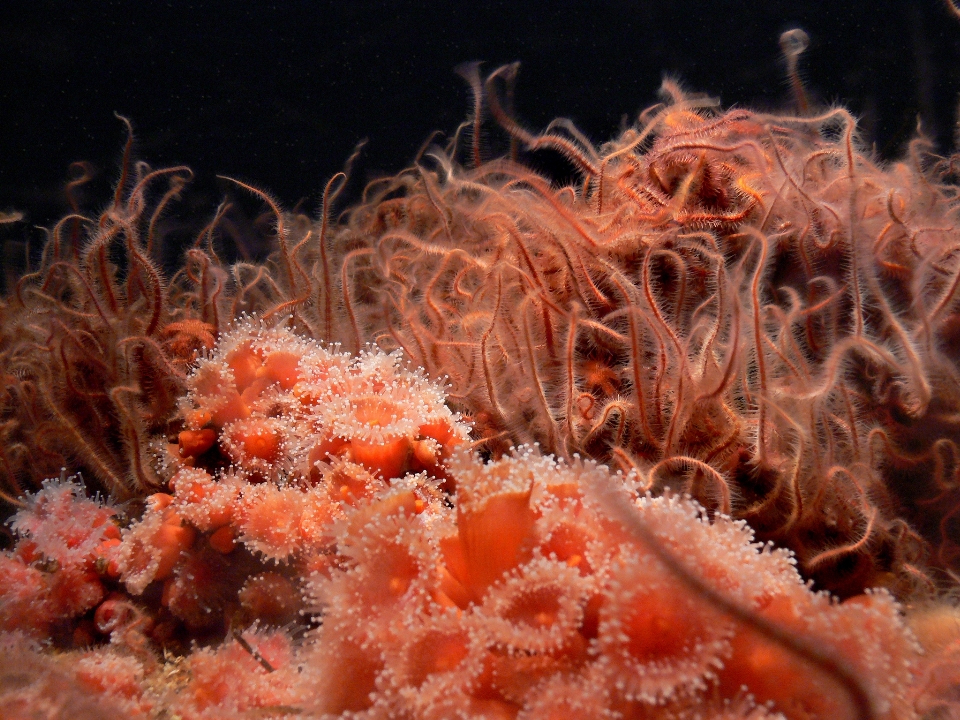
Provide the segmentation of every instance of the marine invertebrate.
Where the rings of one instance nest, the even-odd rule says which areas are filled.
[[[442,391],[420,373],[401,368],[398,357],[370,351],[357,358],[328,350],[279,326],[271,328],[248,318],[222,338],[216,352],[202,361],[185,380],[188,389],[180,404],[182,427],[177,444],[154,443],[154,466],[168,491],[148,495],[139,515],[117,527],[114,506],[87,498],[83,487],[69,480],[48,481],[11,520],[17,546],[0,556],[0,619],[5,630],[21,630],[71,646],[106,637],[140,652],[150,642],[173,648],[188,633],[224,634],[235,622],[245,627],[256,621],[280,625],[300,622],[302,583],[320,559],[335,549],[334,521],[344,516],[344,508],[380,495],[399,477],[415,477],[415,504],[421,506],[439,496],[438,485],[448,481],[443,466],[453,449],[466,440],[467,428],[444,404]]]
[[[882,168],[858,144],[855,118],[841,108],[804,116],[717,110],[715,102],[664,83],[664,102],[644,111],[620,137],[595,148],[569,122],[557,121],[541,134],[529,133],[503,110],[497,87],[516,68],[502,68],[472,83],[477,101],[520,147],[558,152],[577,170],[579,182],[558,187],[520,163],[502,158],[462,168],[456,137],[446,149],[430,148],[416,166],[392,179],[375,182],[339,228],[323,227],[330,242],[306,246],[294,264],[339,281],[338,325],[321,324],[318,306],[297,306],[306,325],[355,349],[371,337],[386,349],[400,348],[429,374],[449,376],[451,402],[471,417],[487,451],[496,456],[517,444],[534,442],[564,458],[580,453],[624,469],[654,470],[652,490],[670,486],[693,493],[706,507],[749,520],[761,536],[795,550],[805,574],[844,596],[884,582],[903,595],[926,583],[923,536],[938,548],[936,564],[952,568],[956,501],[929,517],[935,499],[953,498],[956,446],[957,376],[951,317],[957,301],[956,198],[918,138],[903,162]]]
[[[286,714],[299,699],[297,669],[294,663],[294,654],[289,638],[281,632],[260,632],[245,633],[238,642],[232,639],[220,647],[199,651],[191,655],[183,667],[183,680],[176,697],[168,699],[168,707],[182,718],[201,718],[239,716],[262,709],[264,713]]]
[[[0,612],[63,647],[95,645],[52,660],[15,636],[4,636],[37,672],[31,683],[59,682],[65,710],[85,708],[82,689],[135,717],[165,712],[195,718],[237,716],[249,710],[335,715],[437,717],[466,715],[542,718],[568,707],[598,717],[686,718],[694,713],[758,718],[768,711],[792,718],[857,717],[847,688],[827,671],[754,629],[758,616],[845,659],[878,718],[913,718],[912,705],[938,707],[954,661],[947,650],[932,647],[937,659],[925,665],[892,597],[882,590],[841,603],[804,585],[788,552],[755,542],[748,526],[671,493],[653,498],[654,473],[618,475],[592,461],[553,459],[526,447],[486,465],[463,443],[443,450],[442,472],[431,479],[423,469],[385,480],[379,463],[368,469],[329,450],[326,462],[308,463],[315,442],[331,435],[303,403],[324,393],[300,385],[312,361],[337,359],[323,375],[330,392],[381,390],[427,383],[385,355],[336,356],[286,330],[245,320],[187,382],[197,384],[180,405],[185,417],[208,418],[218,444],[195,456],[165,449],[170,492],[149,496],[142,516],[118,532],[111,507],[86,499],[75,483],[49,483],[14,520],[21,544],[11,555],[47,545],[95,570],[96,598],[50,616],[46,591],[25,583],[18,599],[0,595]],[[297,369],[221,406],[247,409],[245,420],[282,416],[277,408],[294,408],[297,442],[269,469],[259,456],[231,456],[219,445],[233,418],[215,425],[218,406],[210,388],[232,398],[238,382],[230,369],[213,372],[238,347],[287,351],[300,358]],[[681,561],[706,586],[744,609],[741,618],[691,589],[597,497],[602,489],[644,519],[660,551]],[[444,421],[455,439],[466,433],[449,409],[413,404],[428,415],[395,424],[416,429]],[[0,700],[18,702],[23,692],[0,688]],[[204,646],[187,646],[187,638],[204,638]]]
[[[222,339],[216,354],[202,361],[188,382],[188,392],[180,406],[186,429],[179,434],[175,458],[193,466],[216,465],[222,455],[246,479],[268,476],[292,482],[307,482],[318,477],[318,464],[339,459],[361,465],[384,481],[421,469],[442,476],[441,462],[466,436],[466,428],[444,404],[444,394],[421,373],[399,368],[400,357],[368,350],[355,359],[341,352],[332,352],[281,327],[267,328],[248,320]]]
[[[160,483],[146,454],[150,435],[164,431],[183,387],[184,371],[204,344],[212,344],[216,323],[197,336],[197,323],[205,322],[211,305],[206,301],[204,279],[199,278],[199,308],[189,301],[195,290],[188,272],[169,282],[159,268],[160,240],[158,228],[160,218],[192,175],[186,167],[153,170],[143,163],[134,164],[131,154],[133,135],[129,121],[121,118],[128,132],[121,173],[113,199],[95,220],[74,212],[51,229],[39,266],[22,275],[11,294],[0,301],[0,361],[4,378],[0,407],[4,439],[0,462],[4,488],[14,497],[68,465],[120,500],[155,489]],[[68,192],[88,179],[86,172],[68,186]],[[189,342],[184,335],[192,333],[200,342]]]
[[[38,492],[25,498],[25,507],[15,514],[10,523],[19,539],[13,549],[0,554],[0,626],[4,631],[16,631],[42,638],[54,634],[67,634],[68,641],[72,641],[73,621],[99,605],[106,595],[101,576],[108,574],[119,550],[121,532],[112,521],[115,511],[111,506],[87,497],[83,486],[71,479],[46,481]],[[85,630],[76,627],[82,642]]]
[[[41,713],[49,717],[73,717],[79,720],[97,720],[101,718],[147,717],[151,708],[149,701],[141,703],[141,691],[139,683],[143,675],[141,668],[125,663],[123,658],[112,656],[80,659],[73,656],[66,662],[42,651],[39,645],[20,635],[4,633],[0,635],[0,710],[4,717],[16,719],[34,717]],[[133,679],[136,688],[133,698],[127,695],[122,679]],[[110,670],[105,673],[96,670]]]
[[[843,687],[685,588],[670,571],[591,498],[591,487],[612,488],[641,515],[658,542],[710,586],[733,601],[845,657],[868,686],[878,717],[910,717],[905,697],[919,656],[890,596],[881,591],[841,605],[803,585],[789,554],[754,542],[747,525],[717,515],[710,521],[701,507],[675,496],[639,497],[627,490],[637,479],[617,477],[598,465],[577,460],[568,464],[525,450],[484,466],[468,455],[455,456],[449,468],[457,484],[456,510],[434,505],[416,514],[405,501],[387,502],[409,491],[400,488],[373,502],[359,519],[343,521],[337,546],[346,559],[342,570],[318,576],[311,587],[324,622],[311,639],[304,661],[318,684],[307,705],[328,714],[363,710],[370,716],[448,717],[460,713],[494,716],[543,717],[559,691],[570,708],[591,708],[594,716],[679,717],[693,708],[719,714],[744,691],[790,718],[857,716]]]
[[[177,435],[178,443],[158,448],[160,465],[165,465],[170,492],[150,495],[144,515],[124,531],[117,557],[120,578],[130,593],[142,596],[154,582],[164,584],[159,604],[192,629],[225,628],[232,620],[226,609],[238,605],[238,618],[247,625],[255,620],[283,624],[298,618],[302,580],[317,554],[330,553],[335,545],[333,524],[351,504],[383,493],[392,481],[418,471],[420,503],[437,494],[435,485],[447,479],[442,464],[456,446],[466,441],[467,429],[444,404],[442,391],[419,373],[400,367],[399,358],[371,350],[356,358],[330,350],[279,325],[271,327],[248,318],[223,335],[214,353],[200,361],[186,381],[187,391],[179,406],[185,429]],[[269,563],[283,563],[275,571],[268,570]]]
[[[209,347],[231,318],[248,309],[273,319],[287,314],[297,330],[358,352],[368,340],[404,353],[432,378],[448,377],[450,402],[468,416],[493,457],[519,443],[534,442],[565,458],[577,453],[623,468],[655,469],[656,487],[683,488],[707,507],[748,519],[760,534],[796,551],[806,575],[843,596],[883,582],[902,595],[928,584],[924,540],[935,545],[934,564],[951,570],[955,561],[955,333],[956,255],[952,249],[955,195],[918,139],[902,164],[880,167],[858,146],[854,119],[841,109],[804,117],[718,110],[714,102],[665,84],[665,102],[646,111],[620,137],[596,148],[563,120],[537,136],[503,111],[497,88],[515,69],[501,68],[482,82],[473,68],[477,123],[484,108],[520,146],[558,151],[581,173],[579,183],[559,187],[512,159],[458,166],[459,142],[431,150],[410,170],[368,187],[365,200],[334,224],[328,217],[344,177],[334,177],[324,191],[320,222],[285,214],[268,194],[238,183],[264,201],[275,218],[275,252],[266,263],[223,266],[214,244],[222,209],[186,254],[185,267],[167,281],[153,263],[156,219],[187,179],[182,170],[152,172],[136,165],[132,192],[124,179],[96,231],[73,216],[55,229],[46,262],[5,305],[6,477],[11,496],[35,472],[53,475],[70,456],[116,494],[145,494],[160,487],[142,448],[158,436],[177,432],[184,457],[201,456],[214,446],[233,461],[266,467],[292,453],[278,418],[247,419],[243,394],[258,398],[265,383],[295,382],[283,352],[262,356],[238,346],[232,350],[233,395],[219,397],[212,369],[210,420],[197,413],[178,426],[172,401],[185,382],[184,364]],[[371,387],[367,398],[348,407],[326,407],[329,427],[350,418],[366,435],[317,445],[311,462],[336,455],[392,475],[437,465],[436,453],[448,440],[445,428],[390,426],[395,409]],[[172,185],[148,213],[147,188],[168,175]],[[104,251],[112,242],[128,256],[118,267]],[[106,353],[110,367],[96,366],[100,346],[123,349]],[[480,146],[468,148],[474,161],[483,158]]]
[[[60,710],[207,718],[250,714],[368,717],[645,718],[910,718],[954,710],[957,678],[956,610],[936,594],[921,535],[934,545],[933,569],[955,570],[957,498],[956,197],[918,139],[903,163],[880,167],[858,146],[854,119],[842,109],[798,116],[723,110],[666,82],[663,101],[604,146],[595,147],[566,120],[533,135],[502,108],[497,91],[517,67],[496,69],[483,84],[476,65],[462,71],[475,95],[470,168],[459,165],[459,140],[426,151],[414,168],[369,186],[362,202],[333,222],[329,213],[345,177],[328,182],[318,223],[286,214],[268,194],[239,182],[271,211],[275,251],[265,263],[222,264],[214,244],[223,206],[168,281],[152,259],[157,218],[185,181],[186,171],[125,167],[113,202],[96,226],[72,215],[54,229],[41,265],[0,308],[7,345],[0,358],[8,499],[23,506],[12,521],[14,548],[0,556],[0,643],[35,672],[20,689],[0,665],[0,708],[55,683]],[[479,141],[484,109],[517,147],[560,152],[580,178],[559,187],[513,158],[484,162]],[[66,478],[22,494],[32,457],[87,466],[113,499],[103,503]],[[153,206],[146,200],[149,184],[169,176],[171,185]],[[56,658],[20,635],[26,632],[58,649]],[[83,688],[103,701],[84,704]]]

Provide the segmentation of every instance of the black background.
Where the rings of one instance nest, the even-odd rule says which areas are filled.
[[[275,194],[289,208],[302,201],[313,210],[326,179],[340,168],[358,140],[369,138],[357,174],[365,179],[404,168],[432,130],[452,132],[469,111],[469,92],[452,68],[465,61],[483,60],[486,70],[517,59],[522,63],[516,97],[516,114],[530,129],[540,129],[556,116],[568,116],[596,142],[616,134],[622,120],[654,102],[663,73],[680,79],[686,87],[721,98],[723,104],[775,109],[790,102],[777,40],[781,32],[799,25],[813,40],[801,64],[810,92],[823,104],[844,103],[861,117],[862,136],[884,158],[896,157],[915,130],[918,116],[943,153],[953,148],[955,107],[960,86],[960,25],[939,0],[730,1],[456,2],[381,3],[363,2],[103,2],[3,0],[0,4],[0,210],[24,210],[30,224],[49,224],[67,209],[62,189],[71,161],[88,160],[100,170],[101,188],[87,192],[87,204],[107,201],[110,182],[116,177],[124,133],[113,112],[128,116],[136,126],[136,157],[155,166],[185,163],[197,171],[196,189],[185,210],[208,216],[225,189],[212,178],[218,173],[245,179]]]

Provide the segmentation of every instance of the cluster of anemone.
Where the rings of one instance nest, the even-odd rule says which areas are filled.
[[[200,362],[188,380],[189,390],[181,402],[183,428],[176,444],[162,449],[157,465],[167,476],[164,491],[147,496],[140,511],[87,498],[84,488],[74,481],[47,481],[10,523],[18,539],[14,549],[1,555],[0,623],[4,627],[77,645],[133,631],[159,646],[175,646],[193,633],[223,633],[231,624],[261,622],[276,626],[300,623],[303,579],[336,542],[332,528],[348,506],[383,493],[397,477],[414,476],[420,505],[437,496],[447,479],[442,463],[467,436],[467,427],[444,405],[442,391],[419,374],[401,367],[398,357],[370,351],[356,358],[332,352],[287,330],[246,321],[223,338],[216,353]]]
[[[44,651],[39,643],[19,634],[0,635],[3,662],[0,668],[0,715],[6,718],[47,717],[93,720],[108,718],[149,719],[168,716],[189,720],[219,720],[236,717],[281,717],[296,710],[291,704],[301,697],[294,689],[300,679],[292,642],[285,633],[274,630],[250,630],[219,646],[199,649],[175,663],[162,664],[150,656],[137,656],[117,647],[76,650],[56,655]]]
[[[85,488],[74,479],[45,482],[43,486],[12,519],[10,524],[18,539],[14,549],[0,554],[0,629],[44,636],[67,635],[70,641],[90,639],[90,623],[74,623],[103,602],[107,593],[102,578],[118,572],[116,557],[120,544],[120,530],[114,522],[115,510],[110,505],[87,497]]]
[[[345,557],[336,570],[316,575],[309,590],[323,626],[313,632],[303,661],[318,677],[314,698],[324,713],[364,712],[363,717],[499,717],[544,718],[572,712],[583,718],[619,717],[678,718],[695,711],[711,718],[745,698],[790,718],[853,717],[848,692],[832,678],[689,591],[667,566],[610,517],[596,498],[597,489],[612,487],[651,530],[659,544],[730,601],[840,655],[864,678],[880,718],[911,717],[906,697],[919,661],[919,651],[891,596],[881,591],[840,604],[804,585],[789,553],[756,543],[745,524],[719,515],[710,521],[701,506],[672,494],[656,498],[637,495],[635,483],[582,460],[566,464],[524,449],[487,466],[466,455],[457,456],[449,467],[457,486],[455,509],[437,504],[417,514],[400,488],[352,513],[340,527],[337,551]]]
[[[685,718],[856,718],[856,699],[835,666],[844,666],[869,700],[874,719],[916,718],[951,707],[958,643],[957,612],[946,605],[931,606],[908,614],[882,589],[840,603],[802,582],[789,552],[756,542],[745,523],[707,512],[692,500],[668,493],[656,498],[640,492],[640,480],[579,459],[568,464],[525,448],[488,465],[466,450],[457,450],[445,465],[456,491],[449,500],[422,492],[423,474],[410,474],[341,507],[322,545],[301,544],[298,559],[267,569],[232,551],[210,566],[210,531],[192,530],[194,542],[180,550],[171,578],[156,592],[101,591],[99,605],[72,609],[57,620],[77,628],[70,640],[57,639],[51,625],[31,625],[18,618],[5,625],[0,679],[12,676],[14,665],[29,668],[29,682],[0,682],[0,707],[8,711],[33,704],[40,695],[75,718],[109,712],[147,718],[164,712],[196,720],[291,713],[317,718],[555,718],[574,713],[577,717],[681,720]],[[244,585],[230,605],[239,611],[230,630],[175,653],[163,615],[182,613],[181,621],[196,630],[177,593],[203,593],[244,573]],[[72,483],[50,483],[16,519],[23,546],[60,523],[47,523],[60,506],[77,510],[77,527],[92,524],[80,541],[87,557],[105,542],[98,536],[115,511],[81,497]],[[661,553],[674,557],[689,574],[755,619],[740,619],[689,587]],[[755,617],[774,623],[784,633],[820,648],[820,664],[758,628]],[[608,507],[610,497],[649,529],[662,553],[652,552]],[[122,535],[121,549],[143,548],[139,521]],[[76,637],[90,617],[109,643]],[[168,526],[177,501],[146,511]],[[43,653],[37,641],[61,643],[60,654]],[[289,611],[289,604],[305,607],[306,628]],[[291,595],[291,568],[305,584]],[[47,601],[39,592],[32,599],[34,613]],[[5,597],[0,605],[7,612],[19,606]]]
[[[267,479],[293,484],[316,483],[331,464],[341,461],[360,465],[384,481],[421,471],[442,478],[441,461],[468,436],[466,428],[445,404],[445,393],[421,372],[402,368],[399,353],[388,354],[367,349],[356,357],[321,346],[280,327],[268,328],[249,319],[221,340],[215,355],[202,360],[190,378],[180,409],[185,427],[179,435],[172,466],[206,467],[226,465],[240,477],[255,483]]]
[[[229,607],[246,623],[257,620],[281,626],[299,620],[301,584],[318,555],[329,552],[334,543],[333,524],[356,501],[382,493],[393,480],[414,475],[421,504],[437,494],[446,477],[442,462],[467,438],[467,427],[445,406],[443,392],[421,374],[401,367],[399,357],[371,350],[357,357],[331,351],[284,328],[247,320],[222,338],[215,354],[198,362],[180,407],[184,428],[177,436],[178,442],[162,449],[160,461],[168,472],[167,491],[149,496],[142,517],[125,529],[118,555],[120,578],[128,592],[138,597],[161,585],[160,604],[193,631],[223,627]]]

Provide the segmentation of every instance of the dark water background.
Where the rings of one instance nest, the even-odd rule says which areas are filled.
[[[100,186],[87,193],[88,210],[104,199],[117,170],[124,132],[113,111],[129,116],[137,129],[137,157],[157,166],[184,163],[197,171],[196,189],[182,212],[208,215],[224,190],[214,179],[216,172],[242,178],[274,193],[288,208],[303,200],[312,209],[325,180],[339,169],[359,139],[369,138],[356,176],[370,177],[403,169],[432,130],[453,131],[469,110],[469,94],[453,68],[463,61],[484,60],[487,68],[521,60],[516,112],[527,128],[540,129],[555,116],[568,116],[596,142],[616,134],[622,120],[653,102],[663,72],[680,78],[688,88],[718,96],[724,104],[775,109],[789,99],[777,40],[782,31],[799,25],[813,41],[801,65],[810,90],[823,103],[845,103],[862,118],[863,136],[886,158],[895,157],[912,134],[918,117],[944,153],[953,145],[955,107],[960,87],[960,24],[938,0],[733,1],[457,2],[380,3],[345,0],[341,2],[76,2],[64,0],[6,0],[0,4],[0,208],[25,211],[30,224],[49,224],[67,209],[62,190],[71,161],[88,160],[100,169]]]

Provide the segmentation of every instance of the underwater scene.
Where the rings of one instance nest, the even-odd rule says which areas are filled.
[[[875,3],[589,3],[105,3],[95,6],[13,2],[0,32],[0,538],[0,719],[259,719],[946,720],[960,715],[960,8],[949,0]]]

